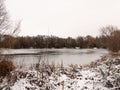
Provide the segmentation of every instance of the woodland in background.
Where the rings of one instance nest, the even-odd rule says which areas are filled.
[[[101,31],[101,35],[96,37],[93,37],[89,35],[85,37],[79,36],[76,38],[69,37],[67,38],[62,38],[54,36],[47,36],[43,35],[42,37],[42,35],[34,36],[23,36],[25,37],[21,36],[22,37],[18,36],[16,37],[12,35],[0,35],[1,36],[3,36],[0,39],[0,48],[12,48],[16,49],[27,48],[77,48],[75,47],[82,48],[105,48],[113,52],[119,52],[120,48],[120,29],[117,28],[112,26],[106,26],[108,27],[104,27],[100,29]],[[19,22],[17,26],[18,28],[19,26]],[[20,29],[17,29],[19,28],[15,29],[15,31]]]
[[[89,36],[89,35],[85,37],[82,37],[80,36],[74,39],[75,38],[70,37],[66,38],[62,38],[54,36],[44,36],[40,35],[36,36],[26,36],[22,37],[24,36],[14,37],[9,35],[6,35],[2,36],[2,37],[0,41],[0,48],[12,48],[16,49],[25,48],[73,48],[77,47],[82,48],[95,48],[93,47],[100,48],[104,48],[108,47],[106,45],[106,39],[108,39],[104,36],[96,37]]]

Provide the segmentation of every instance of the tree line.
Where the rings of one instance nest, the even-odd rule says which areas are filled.
[[[0,48],[13,48],[17,49],[24,48],[77,48],[75,47],[82,48],[95,48],[93,47],[102,48],[106,48],[106,44],[105,43],[106,37],[93,37],[89,35],[85,37],[79,36],[76,38],[69,37],[67,38],[62,38],[54,36],[44,36],[40,35],[36,36],[22,36],[14,37],[9,35],[6,35],[2,36],[2,37],[0,41]]]
[[[27,48],[105,48],[113,52],[118,52],[120,49],[120,30],[117,28],[112,26],[108,26],[106,27],[102,27],[101,30],[101,35],[99,36],[93,37],[89,35],[85,36],[86,37],[79,36],[76,38],[69,37],[67,38],[62,38],[55,36],[51,36],[53,35],[49,36],[42,35],[32,36],[19,36],[15,37],[11,35],[0,35],[1,36],[3,36],[0,39],[0,48],[12,48],[16,49]]]

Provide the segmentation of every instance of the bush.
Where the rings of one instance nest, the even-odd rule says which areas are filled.
[[[0,76],[4,76],[3,77],[10,74],[10,73],[15,67],[12,62],[13,61],[2,60],[0,63]]]

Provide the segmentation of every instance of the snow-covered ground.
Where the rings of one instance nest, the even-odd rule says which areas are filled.
[[[64,67],[62,64],[60,65],[51,64],[51,65],[43,63],[38,64],[32,68],[26,71],[25,69],[21,68],[16,70],[12,72],[11,77],[12,78],[8,81],[7,82],[7,78],[4,78],[2,82],[0,84],[0,90],[6,90],[6,88],[9,88],[9,90],[120,90],[120,56],[113,56],[110,55],[103,57],[97,61],[93,62],[88,65],[83,66],[79,65],[71,65],[67,67]]]

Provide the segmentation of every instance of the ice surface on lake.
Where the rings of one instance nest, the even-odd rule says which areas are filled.
[[[27,66],[32,65],[38,62],[39,59],[42,60],[46,61],[48,64],[48,62],[50,63],[55,62],[55,64],[61,64],[62,61],[64,65],[77,64],[84,65],[89,63],[98,59],[102,56],[108,53],[108,51],[104,49],[6,49],[8,50],[4,50],[3,49],[2,54],[16,54],[12,60],[15,61],[13,62],[17,64],[15,65],[22,65]]]

